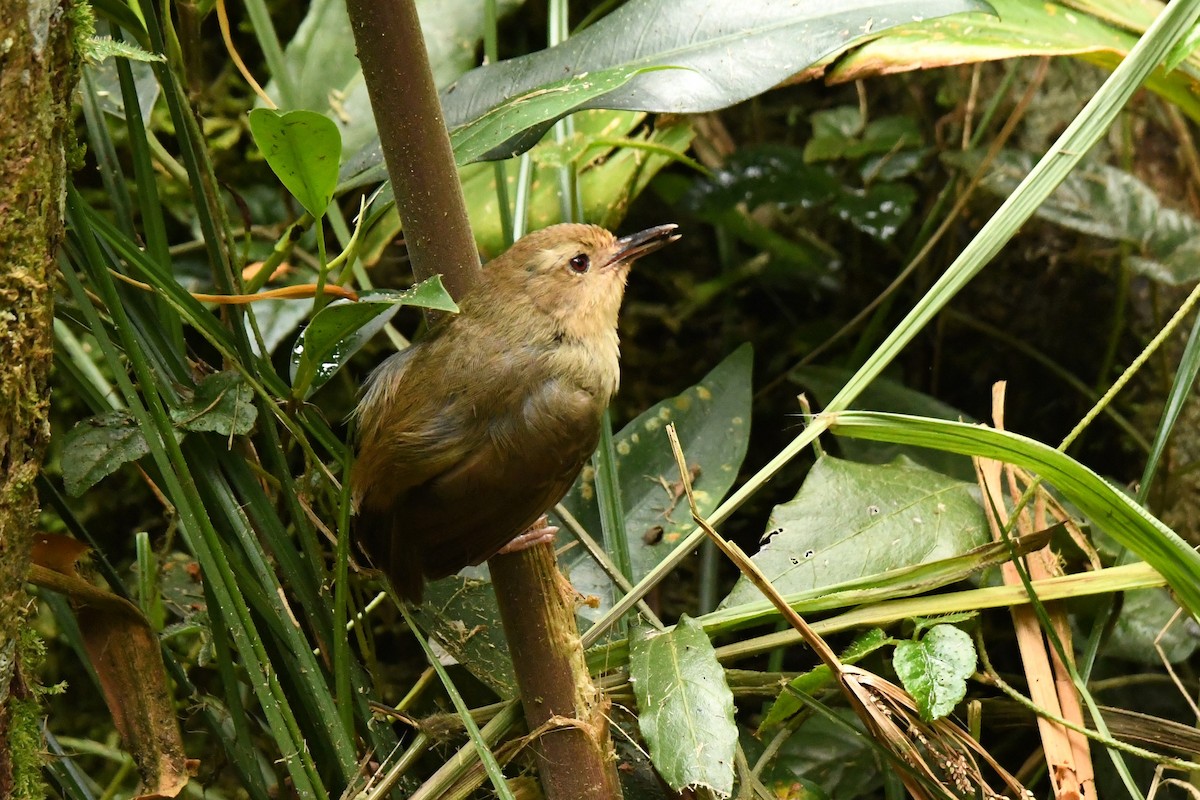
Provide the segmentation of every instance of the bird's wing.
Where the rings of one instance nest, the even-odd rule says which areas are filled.
[[[491,557],[562,498],[597,445],[599,417],[603,407],[591,394],[550,385],[542,394],[549,397],[554,413],[539,413],[535,393],[528,417],[523,412],[516,426],[511,419],[493,419],[493,431],[502,431],[450,470],[407,494],[403,507],[405,538],[419,548],[424,572],[431,579],[455,573],[464,566],[479,563]]]

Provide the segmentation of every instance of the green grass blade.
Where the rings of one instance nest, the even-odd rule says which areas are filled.
[[[867,412],[842,412],[832,416],[831,430],[837,434],[858,438],[916,445],[974,456],[990,458],[1019,466],[1036,473],[1052,483],[1094,523],[1147,562],[1166,579],[1182,604],[1194,616],[1200,620],[1200,554],[1169,528],[1117,488],[1071,457],[1049,446],[1018,434],[963,423],[902,415]]]

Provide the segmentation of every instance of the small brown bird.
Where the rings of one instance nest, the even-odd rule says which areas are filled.
[[[634,260],[680,238],[672,223],[620,238],[596,225],[560,224],[529,234],[485,267],[476,285],[460,300],[460,313],[437,324],[422,341],[390,357],[372,373],[357,409],[359,449],[352,473],[353,500],[357,510],[356,537],[375,567],[384,570],[398,595],[419,603],[424,581],[444,577],[492,557],[524,531],[517,543],[526,545],[553,536],[553,529],[530,527],[564,495],[597,445],[601,415],[617,389],[619,378],[617,319],[629,268]]]

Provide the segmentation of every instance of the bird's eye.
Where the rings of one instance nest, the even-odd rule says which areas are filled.
[[[569,266],[572,271],[577,274],[583,274],[588,272],[590,268],[590,259],[588,255],[583,252],[572,257],[569,261]]]

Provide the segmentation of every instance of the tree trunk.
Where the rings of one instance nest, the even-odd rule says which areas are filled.
[[[24,587],[39,509],[34,485],[48,438],[48,377],[52,354],[52,281],[56,249],[62,237],[62,208],[66,174],[65,143],[73,134],[69,100],[77,79],[72,5],[67,0],[0,0],[0,177],[0,358],[0,797],[33,797],[40,791],[38,729],[41,713],[30,713],[30,697],[21,673],[18,633],[26,604]]]

